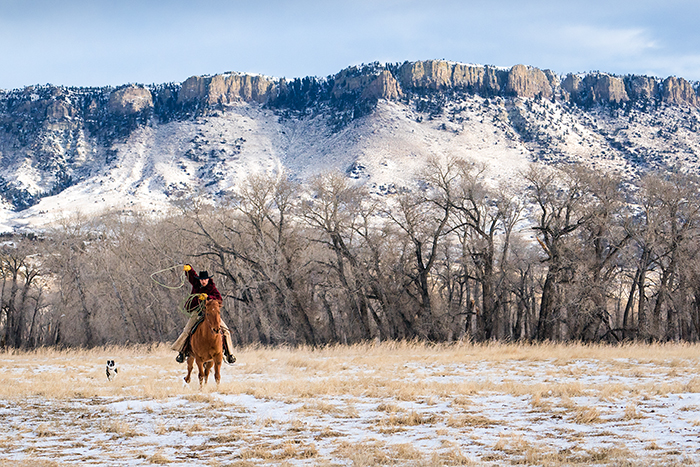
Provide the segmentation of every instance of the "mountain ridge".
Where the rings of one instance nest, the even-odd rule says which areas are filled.
[[[246,174],[256,170],[288,171],[300,181],[322,170],[339,169],[383,195],[410,179],[411,174],[431,153],[476,158],[511,173],[505,161],[518,168],[527,163],[565,163],[579,161],[620,171],[633,179],[642,170],[678,165],[690,170],[698,169],[700,115],[697,84],[678,77],[658,78],[635,75],[617,76],[599,72],[561,75],[521,64],[508,68],[429,60],[399,64],[372,64],[347,68],[327,78],[306,77],[291,80],[234,72],[189,78],[181,83],[93,88],[71,88],[47,85],[0,92],[0,195],[4,202],[5,228],[40,225],[51,211],[85,205],[81,195],[100,207],[140,206],[150,210],[164,210],[172,198],[198,189],[214,196],[232,189]]]

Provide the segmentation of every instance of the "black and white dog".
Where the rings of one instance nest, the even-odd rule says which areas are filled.
[[[107,360],[106,369],[106,374],[108,381],[112,381],[114,377],[118,374],[118,368],[114,360]]]

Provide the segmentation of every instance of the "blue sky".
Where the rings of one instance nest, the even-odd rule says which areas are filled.
[[[436,0],[307,0],[293,1],[271,0],[184,0],[180,1],[124,0],[0,0],[0,89],[13,89],[35,84],[86,86],[180,82],[190,76],[236,71],[280,77],[329,76],[349,66],[373,62],[394,62],[435,59],[509,67],[521,63],[560,73],[602,71],[617,74],[645,74],[664,78],[673,75],[700,81],[700,1],[694,0],[588,0],[584,1]]]

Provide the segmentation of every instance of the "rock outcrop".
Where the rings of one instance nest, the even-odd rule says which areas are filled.
[[[628,101],[629,99],[622,79],[606,74],[588,74],[584,80],[584,86],[589,87],[593,101],[597,103],[602,103],[606,102],[619,103]]]
[[[424,90],[437,91],[455,89],[478,94],[486,97],[495,96],[531,98],[538,97],[549,99],[558,98],[585,105],[592,105],[609,103],[618,104],[640,100],[658,100],[669,104],[700,106],[698,91],[685,79],[672,77],[663,81],[650,77],[633,75],[620,77],[604,73],[568,74],[562,80],[552,71],[519,64],[509,69],[487,66],[464,64],[439,60],[429,60],[404,63],[393,67],[377,64],[365,67],[349,67],[332,77],[329,94],[336,99],[354,96],[360,99],[399,99],[409,91]],[[284,80],[277,81],[261,76],[230,73],[216,76],[194,76],[183,82],[177,100],[178,104],[201,103],[204,107],[243,101],[266,103],[287,92],[289,83]]]
[[[536,68],[523,65],[515,65],[510,69],[506,86],[506,91],[511,94],[521,97],[530,98],[537,96],[550,99],[553,95],[553,89],[552,84],[545,72]]]
[[[149,90],[142,86],[131,85],[126,87],[118,88],[110,94],[108,107],[111,113],[126,115],[134,114],[153,107],[153,96]]]
[[[453,86],[452,77],[453,66],[449,62],[430,60],[432,61],[421,61],[410,63],[408,62],[401,66],[398,73],[398,78],[403,87],[414,88],[420,88],[441,89]]]
[[[373,80],[365,88],[362,93],[361,98],[366,99],[379,99],[394,100],[400,98],[403,94],[400,86],[398,82],[388,70],[384,70]]]
[[[427,89],[438,90],[450,88],[458,88],[485,95],[497,95],[504,89],[507,83],[507,71],[493,67],[487,66],[468,65],[443,61],[431,60],[430,61],[406,62],[398,69],[397,78],[404,89]]]
[[[658,80],[650,77],[644,76],[631,75],[626,78],[625,82],[628,95],[631,100],[650,100],[658,98],[660,88]]]
[[[664,80],[661,86],[662,92],[661,90],[662,99],[665,103],[677,105],[691,105],[696,107],[700,106],[700,100],[696,91],[688,81],[682,78],[673,77],[669,77]]]
[[[565,97],[575,102],[589,105],[607,103],[620,103],[629,101],[629,97],[626,90],[624,81],[620,78],[611,75],[599,73],[587,74],[582,79],[579,75],[570,74],[566,76],[561,85]]]
[[[213,76],[194,76],[187,79],[182,85],[178,98],[178,103],[191,103],[195,101],[204,103],[208,105],[228,104],[239,101],[264,103],[269,100],[275,87],[275,81],[269,78],[257,75],[231,73]]]
[[[424,88],[437,90],[449,88],[455,88],[462,89],[487,96],[498,95],[512,95],[522,97],[533,97],[537,96],[551,98],[558,83],[556,76],[552,72],[522,65],[516,65],[509,70],[488,66],[469,65],[442,61],[423,61],[403,64],[399,69],[397,78],[403,87],[407,89],[416,88]]]
[[[363,99],[385,99],[390,100],[399,98],[402,94],[401,88],[399,84],[392,74],[387,70],[382,70],[377,74],[366,74],[354,67],[343,70],[334,77],[331,93],[334,98],[340,98],[347,95],[356,95]]]
[[[505,83],[506,72],[504,70],[489,66],[482,66],[454,64],[453,71],[453,86],[481,94],[486,95],[496,95],[500,93]]]
[[[46,112],[46,117],[49,122],[56,122],[65,120],[74,117],[76,114],[76,109],[68,103],[62,100],[54,100],[47,105]]]

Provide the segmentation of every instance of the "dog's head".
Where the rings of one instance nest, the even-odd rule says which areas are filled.
[[[118,372],[118,369],[114,360],[107,360],[106,369],[106,373],[107,377],[110,381],[115,377]]]

